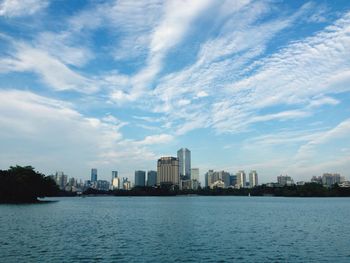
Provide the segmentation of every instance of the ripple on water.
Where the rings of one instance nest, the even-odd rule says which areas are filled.
[[[350,262],[350,244],[349,233],[350,203],[348,198],[318,199],[288,198],[204,197],[156,197],[134,198],[96,197],[94,198],[60,198],[58,202],[41,205],[13,206],[0,206],[0,261],[9,262],[181,262]]]

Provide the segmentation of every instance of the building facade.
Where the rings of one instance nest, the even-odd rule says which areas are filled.
[[[283,186],[289,186],[294,185],[294,181],[290,176],[284,175],[286,176],[281,175],[277,177],[277,181],[278,185]]]
[[[137,170],[139,171],[135,171],[135,187],[141,187],[145,186],[146,180],[146,173],[145,171]]]
[[[161,157],[157,162],[157,185],[169,184],[170,185],[179,186],[180,179],[179,176],[179,159],[175,157]]]
[[[154,171],[151,170],[147,172],[147,186],[153,186],[157,185],[157,173],[158,172]]]
[[[236,175],[236,188],[245,188],[246,186],[246,175],[244,171],[242,170],[240,171],[238,171]]]
[[[91,171],[91,182],[96,182],[97,180],[97,169],[96,168],[92,168]]]
[[[179,169],[180,179],[183,180],[190,180],[191,178],[191,151],[186,148],[182,148],[177,151],[177,155],[179,162]]]
[[[254,170],[250,172],[249,175],[249,187],[252,188],[258,185],[258,175],[256,171]]]

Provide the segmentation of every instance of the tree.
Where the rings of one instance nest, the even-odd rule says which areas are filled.
[[[35,171],[33,167],[29,166],[15,166],[10,168],[7,170],[0,170],[0,202],[36,202],[38,197],[52,196],[58,192],[58,187],[53,179]]]

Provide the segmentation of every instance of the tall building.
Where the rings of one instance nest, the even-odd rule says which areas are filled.
[[[91,182],[96,182],[97,180],[97,169],[96,168],[92,168],[91,171]]]
[[[329,187],[336,183],[339,184],[340,184],[341,180],[341,178],[340,174],[335,173],[335,174],[328,173],[324,173],[322,177],[322,183],[324,186],[328,186]]]
[[[135,187],[141,186],[139,187],[141,187],[145,186],[146,176],[146,175],[145,171],[143,171],[137,170],[139,171],[135,171]]]
[[[121,188],[121,185],[120,178],[117,176],[113,178],[112,183],[112,190],[119,189]]]
[[[184,180],[188,180],[191,179],[191,152],[186,148],[182,148],[177,151],[177,155],[179,162],[179,169],[180,179]]]
[[[231,174],[230,177],[230,184],[231,186],[235,186],[237,182],[237,176],[235,174]]]
[[[256,171],[254,170],[250,172],[249,175],[249,187],[252,188],[258,185],[258,175]]]
[[[191,168],[191,188],[192,190],[196,190],[198,189],[200,185],[199,180],[199,168]]]
[[[215,187],[226,188],[230,186],[230,175],[228,172],[222,171],[216,171],[210,170],[205,174],[206,186],[211,188]]]
[[[240,171],[238,171],[236,175],[236,187],[239,188],[245,188],[246,186],[246,175],[244,171],[242,170]]]
[[[281,175],[277,177],[277,183],[281,186],[289,186],[294,185],[294,181],[290,176],[284,175],[286,176]]]
[[[157,173],[158,172],[154,171],[151,170],[147,172],[147,186],[153,186],[157,185]]]
[[[199,181],[199,168],[191,168],[191,178],[192,180],[196,180]]]
[[[62,172],[61,171],[57,171],[55,175],[55,179],[56,183],[59,187],[61,190],[65,190],[65,188],[67,184],[68,179],[67,175],[66,175]]]
[[[157,185],[168,184],[179,186],[179,159],[175,157],[161,157],[157,162]]]
[[[213,170],[209,170],[205,175],[205,187],[209,187],[209,186],[212,182],[212,177],[214,172]]]
[[[118,171],[112,171],[112,181],[113,179],[114,178],[118,177]]]
[[[127,179],[129,178],[124,178],[123,176],[122,182],[123,190],[130,190],[131,188],[131,182]]]

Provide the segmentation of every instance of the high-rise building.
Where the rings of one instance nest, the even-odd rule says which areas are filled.
[[[199,180],[199,168],[191,168],[191,189],[196,190],[198,189],[200,185]]]
[[[113,178],[112,183],[112,188],[113,190],[118,189],[122,188],[121,187],[120,178],[117,176]]]
[[[67,175],[66,175],[62,172],[61,171],[57,171],[55,175],[55,179],[56,183],[59,187],[61,190],[65,190],[65,188],[67,184],[68,179]]]
[[[213,181],[212,183],[212,177],[214,172],[213,170],[209,170],[205,175],[205,187],[209,187],[211,183],[212,185]]]
[[[92,168],[91,171],[91,181],[92,183],[97,181],[97,169],[96,168]]]
[[[239,188],[245,188],[246,186],[246,175],[244,171],[242,170],[240,171],[238,171],[236,175],[236,187]]]
[[[127,179],[129,178],[123,178],[122,183],[123,181],[122,187],[123,185],[123,190],[130,190],[131,188],[131,182]]]
[[[141,186],[139,187],[141,187],[145,186],[146,174],[146,172],[144,171],[137,170],[139,171],[135,171],[135,187]]]
[[[114,178],[118,177],[118,171],[112,171],[112,181],[113,179]]]
[[[249,187],[252,188],[258,185],[258,175],[256,171],[254,170],[252,170],[249,174]]]
[[[192,180],[196,180],[199,181],[199,168],[191,168],[191,178]]]
[[[179,159],[175,157],[161,157],[157,162],[157,185],[170,184],[170,185],[179,186]]]
[[[290,176],[286,175],[285,176],[281,175],[277,177],[277,183],[281,186],[289,186],[294,185],[294,181]]]
[[[341,180],[341,178],[340,174],[335,173],[335,174],[328,173],[324,173],[322,177],[322,184],[329,187],[336,183],[339,184],[340,184]]]
[[[191,151],[186,148],[182,148],[177,151],[177,155],[179,162],[179,169],[180,179],[183,180],[190,180],[191,178]]]
[[[231,174],[230,177],[230,184],[231,186],[235,186],[237,182],[237,176],[235,174]]]
[[[147,186],[153,186],[157,185],[157,173],[158,172],[154,171],[151,170],[147,172]]]

